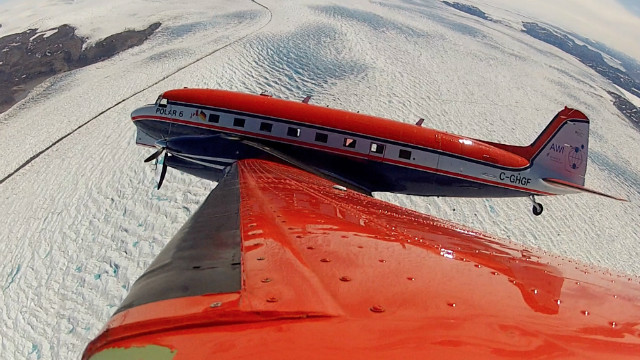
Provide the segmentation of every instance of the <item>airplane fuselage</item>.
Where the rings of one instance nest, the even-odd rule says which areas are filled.
[[[259,157],[278,157],[282,160],[303,164],[325,175],[367,192],[389,192],[428,196],[502,197],[558,194],[559,190],[542,181],[541,175],[533,171],[530,161],[521,156],[484,142],[419,126],[366,115],[270,97],[217,90],[191,89],[166,91],[155,104],[145,106],[133,111],[132,118],[138,129],[137,141],[140,145],[155,146],[158,140],[168,140],[169,166],[216,182],[224,173],[224,169],[236,160]]]

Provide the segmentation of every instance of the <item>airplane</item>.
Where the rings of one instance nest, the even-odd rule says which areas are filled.
[[[640,279],[490,236],[470,228],[381,201],[368,194],[386,187],[409,193],[445,193],[458,189],[466,194],[552,194],[583,189],[566,178],[575,172],[544,169],[549,146],[578,146],[586,157],[588,121],[581,112],[563,109],[530,148],[491,144],[406,124],[321,107],[260,96],[213,90],[182,89],[164,92],[154,104],[133,111],[139,144],[159,148],[147,161],[164,157],[162,175],[169,166],[219,182],[215,188],[130,289],[129,293],[96,338],[87,345],[82,359],[169,359],[340,358],[395,359],[399,358],[504,359],[554,358],[563,359],[634,359],[640,351]],[[496,179],[479,182],[469,169],[494,171]],[[528,178],[517,185],[500,179],[501,173]],[[441,188],[447,175],[459,186]],[[575,159],[571,170],[581,170],[586,164]],[[440,157],[434,166],[426,166],[433,155]],[[584,149],[576,142],[569,143],[574,136],[584,141]],[[395,171],[387,177],[377,167]],[[435,179],[423,187],[418,180]],[[324,157],[331,164],[322,166],[319,158]],[[404,181],[394,187],[389,179]]]
[[[312,105],[308,96],[301,102],[278,99],[266,94],[256,95],[211,89],[184,89],[169,90],[158,97],[156,103],[141,107],[132,113],[132,119],[138,130],[137,144],[159,148],[145,161],[151,161],[165,153],[158,189],[162,184],[168,166],[209,180],[218,181],[230,164],[241,159],[274,157],[363,193],[386,192],[423,196],[488,197],[530,197],[534,216],[542,215],[543,207],[534,197],[585,192],[601,195],[619,200],[625,200],[584,187],[588,153],[589,119],[580,111],[566,107],[557,114],[535,140],[528,146],[517,146],[484,141],[423,127],[424,118],[414,125],[372,116]]]

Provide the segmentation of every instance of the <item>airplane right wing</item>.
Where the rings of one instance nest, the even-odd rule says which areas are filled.
[[[137,282],[99,336],[87,346],[83,359],[147,359],[364,358],[379,359],[402,358],[495,359],[548,358],[575,359],[636,358],[640,352],[640,286],[637,279],[581,264],[489,236],[456,224],[408,210],[350,190],[289,165],[261,160],[238,161]]]

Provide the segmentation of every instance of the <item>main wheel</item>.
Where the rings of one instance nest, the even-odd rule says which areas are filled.
[[[543,211],[543,207],[542,204],[538,203],[535,203],[532,208],[532,211],[535,216],[537,216],[541,215]]]

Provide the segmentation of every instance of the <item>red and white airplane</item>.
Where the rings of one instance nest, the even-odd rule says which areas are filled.
[[[486,235],[472,229],[392,205],[368,196],[374,190],[420,195],[461,196],[519,196],[552,195],[591,190],[583,188],[587,157],[589,120],[580,111],[564,108],[529,147],[490,143],[384,119],[311,105],[261,96],[214,90],[184,89],[164,92],[156,103],[133,111],[138,144],[160,148],[146,160],[151,161],[165,153],[160,185],[169,166],[220,183],[132,287],[129,294],[98,337],[86,348],[83,359],[306,358],[408,358],[495,359],[550,358],[568,359],[636,358],[640,351],[640,284],[637,278],[586,265]],[[533,212],[539,214],[543,208],[536,203]]]
[[[218,182],[230,164],[242,159],[275,157],[364,193],[387,192],[425,196],[486,197],[507,197],[530,196],[533,203],[533,214],[540,215],[544,207],[533,199],[535,195],[555,195],[586,192],[612,197],[584,187],[588,153],[589,119],[580,111],[566,108],[559,112],[530,146],[515,146],[483,141],[422,127],[423,118],[415,125],[309,104],[309,96],[300,103],[275,98],[212,89],[181,89],[164,92],[154,104],[133,111],[132,118],[138,129],[137,144],[161,148],[146,161],[155,159],[166,151],[162,181],[167,166]]]

